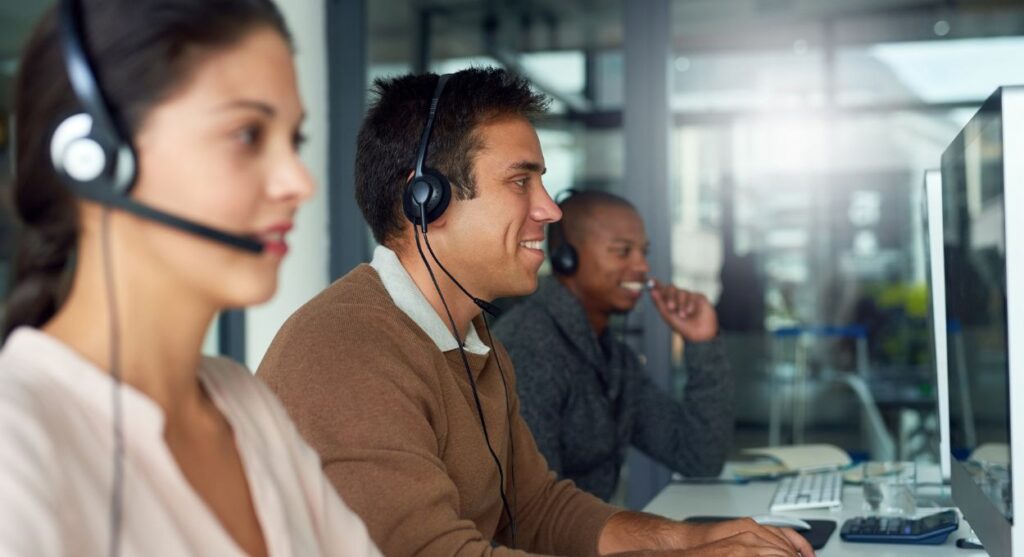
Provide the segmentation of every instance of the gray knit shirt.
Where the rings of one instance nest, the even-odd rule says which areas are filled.
[[[688,375],[683,401],[679,401],[653,383],[633,350],[607,330],[599,339],[591,327],[581,304],[554,278],[544,277],[536,294],[508,311],[494,326],[495,334],[507,348],[517,373],[521,411],[552,471],[607,501],[613,494],[630,444],[673,470],[688,476],[717,476],[731,444],[734,421],[733,398],[734,380],[719,340],[687,344],[685,354]]]

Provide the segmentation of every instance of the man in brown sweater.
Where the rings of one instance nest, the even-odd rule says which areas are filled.
[[[529,293],[536,288],[545,225],[560,218],[560,212],[543,188],[544,159],[531,120],[546,104],[524,81],[501,70],[477,69],[455,73],[445,84],[432,74],[376,81],[377,99],[363,123],[357,150],[357,200],[379,244],[369,265],[361,265],[298,310],[278,333],[257,373],[277,393],[307,441],[320,452],[324,470],[348,505],[361,516],[378,546],[389,556],[506,556],[527,554],[592,555],[634,551],[636,555],[732,555],[813,556],[810,546],[792,531],[762,527],[747,519],[708,526],[687,525],[613,507],[557,478],[548,468],[520,414],[513,369],[504,348],[492,340],[479,308],[496,297]],[[443,172],[451,182],[451,203],[436,209],[443,196],[433,186],[406,199],[406,216],[426,222],[413,226],[402,213],[404,190],[422,180],[418,162],[425,158],[425,166]],[[432,98],[437,108],[433,121],[427,117]]]

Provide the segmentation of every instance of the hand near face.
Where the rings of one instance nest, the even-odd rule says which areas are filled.
[[[658,311],[667,324],[687,341],[694,342],[702,342],[710,340],[718,334],[718,321],[716,311],[704,295],[678,288],[670,284],[656,282],[651,291],[651,296]]]

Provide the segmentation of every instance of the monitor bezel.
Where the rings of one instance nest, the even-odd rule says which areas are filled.
[[[936,396],[940,437],[939,457],[941,477],[944,482],[949,482],[951,474],[951,448],[950,443],[947,329],[945,295],[942,181],[940,168],[925,170],[923,183],[924,193],[923,200],[924,212],[926,259],[928,265],[927,278],[931,312],[929,316],[932,333],[931,353],[936,375]]]

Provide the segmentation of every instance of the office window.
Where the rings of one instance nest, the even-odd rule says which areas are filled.
[[[937,459],[936,448],[928,445],[929,411],[935,380],[929,353],[921,199],[924,170],[938,167],[941,153],[984,99],[999,85],[1024,82],[1024,73],[1014,61],[1024,55],[1024,40],[1003,15],[939,18],[879,10],[847,15],[840,6],[814,6],[801,18],[772,14],[771,26],[754,24],[757,14],[738,13],[734,20],[719,19],[717,36],[697,32],[697,23],[679,25],[678,44],[694,49],[677,51],[671,68],[676,129],[672,137],[671,234],[674,279],[683,285],[703,291],[718,304],[724,339],[738,377],[738,446],[765,445],[769,440],[772,375],[790,377],[798,365],[813,378],[831,370],[865,374],[902,458]],[[808,426],[798,433],[783,415],[780,441],[835,442],[854,452],[870,452],[874,445],[859,423],[850,424],[848,415],[860,415],[855,397],[813,380],[808,393]],[[797,348],[791,340],[772,334],[782,328],[824,326],[862,326],[865,339],[853,328],[832,336],[809,332]],[[680,2],[677,11],[696,10],[696,4]]]
[[[1016,62],[1024,57],[1024,37],[997,37],[936,41],[919,41],[899,43],[886,43],[844,48],[839,51],[837,58],[837,74],[840,85],[838,98],[839,102],[854,103],[909,101],[924,103],[974,102],[988,97],[998,86],[1024,83],[1024,69]]]
[[[673,110],[706,111],[733,109],[773,109],[791,107],[819,106],[823,103],[824,78],[822,49],[796,39],[789,48],[750,52],[726,52],[678,53],[672,62],[671,69],[674,84],[670,102]]]

